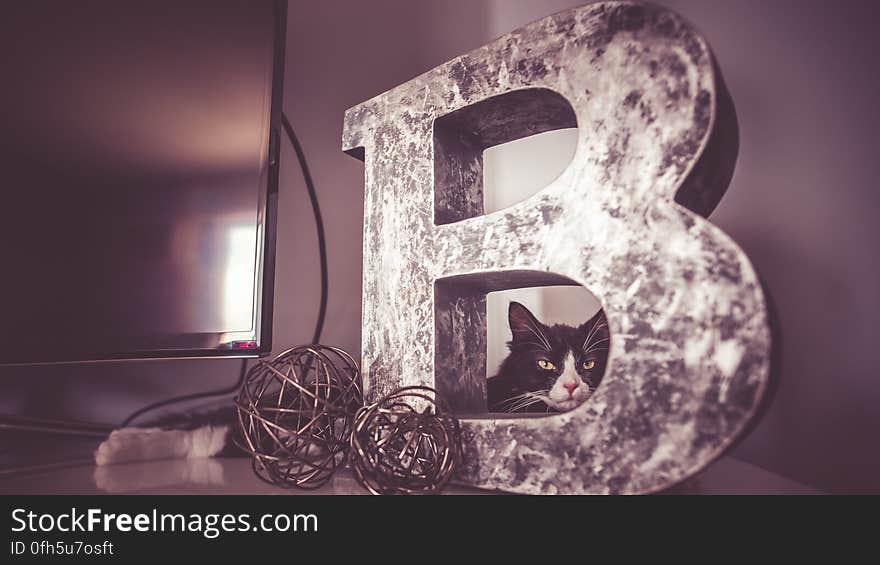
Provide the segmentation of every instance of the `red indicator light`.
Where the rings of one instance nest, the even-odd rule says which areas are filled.
[[[232,343],[232,347],[235,349],[257,349],[257,342],[253,340],[249,341],[237,341]]]

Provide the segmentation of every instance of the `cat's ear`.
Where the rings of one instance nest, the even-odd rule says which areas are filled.
[[[601,308],[595,315],[577,328],[585,336],[584,347],[587,347],[588,342],[594,342],[601,339],[607,339],[611,336],[608,326],[607,319],[604,312]]]
[[[583,324],[578,327],[578,329],[584,331],[589,330],[595,326],[603,324],[607,324],[607,320],[604,313],[604,309],[601,309]]]
[[[524,341],[531,341],[546,346],[547,341],[544,331],[544,327],[525,306],[517,302],[511,302],[509,306],[508,316],[509,324],[513,337],[513,342]]]

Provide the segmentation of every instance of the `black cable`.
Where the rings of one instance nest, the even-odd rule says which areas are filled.
[[[126,427],[139,416],[143,414],[164,406],[195,399],[226,395],[234,393],[238,391],[244,381],[247,371],[247,359],[242,359],[239,378],[235,384],[227,388],[184,395],[156,402],[137,410],[126,418],[119,427],[124,428]]]
[[[328,275],[325,238],[324,228],[316,193],[304,152],[286,115],[282,112],[282,125],[296,153],[312,206],[316,225],[319,250],[319,255],[321,278],[321,299],[318,317],[312,341],[313,345],[319,343],[325,319],[328,289]]]
[[[322,333],[326,312],[328,285],[328,275],[324,227],[315,189],[303,150],[286,115],[282,113],[282,125],[296,153],[312,206],[316,227],[319,249],[319,255],[321,279],[321,294],[319,312],[312,340],[312,344],[318,344]],[[236,383],[229,387],[217,390],[190,394],[159,401],[139,409],[127,417],[119,427],[125,428],[141,415],[161,407],[186,401],[235,393],[241,388],[247,373],[247,359],[242,359],[242,363],[239,377]]]

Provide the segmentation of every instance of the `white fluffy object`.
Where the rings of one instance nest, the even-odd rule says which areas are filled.
[[[165,430],[157,428],[124,428],[113,431],[107,439],[99,445],[95,453],[95,461],[98,466],[129,462],[165,459],[187,459],[211,457],[220,452],[225,445],[230,426],[204,426],[193,430]]]

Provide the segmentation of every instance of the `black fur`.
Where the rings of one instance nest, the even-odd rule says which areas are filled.
[[[593,391],[598,387],[603,377],[607,360],[610,337],[606,318],[602,310],[579,327],[573,327],[560,324],[548,326],[538,321],[526,307],[516,302],[510,302],[508,318],[513,338],[508,344],[510,353],[501,366],[497,375],[487,381],[489,412],[552,412],[552,408],[540,401],[519,409],[510,409],[510,399],[525,392],[533,392],[549,388],[562,372],[564,359],[571,350],[579,374]],[[540,369],[537,364],[539,359],[547,359],[555,365],[556,369],[552,371]],[[591,370],[583,370],[584,361],[592,361],[596,364]]]

